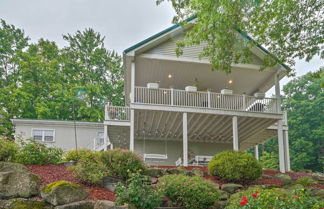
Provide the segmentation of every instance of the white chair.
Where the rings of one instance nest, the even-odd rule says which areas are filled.
[[[148,154],[144,153],[143,157],[145,162],[146,159],[161,160],[167,160],[168,158],[167,154]]]
[[[214,156],[206,156],[200,155],[196,155],[195,158],[195,165],[206,165],[210,162],[213,157]]]
[[[182,159],[179,157],[177,161],[175,163],[176,166],[181,166],[182,164]]]

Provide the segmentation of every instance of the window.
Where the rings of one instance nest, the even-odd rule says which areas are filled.
[[[55,130],[53,130],[47,129],[49,130],[43,129],[32,129],[32,136],[35,140],[45,142],[54,142]]]

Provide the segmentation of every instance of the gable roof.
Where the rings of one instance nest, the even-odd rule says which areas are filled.
[[[126,54],[134,50],[139,48],[148,43],[176,29],[181,27],[182,25],[179,23],[167,28],[160,32],[151,36],[148,38],[143,40],[126,49],[125,49],[123,53]],[[275,59],[278,60],[276,56],[269,52],[269,51],[259,44],[257,42],[244,32],[240,30],[237,31],[246,39],[246,40],[251,41],[255,44],[256,47],[262,51],[262,52],[271,56]],[[197,18],[195,17],[197,16],[193,16],[188,18],[183,22],[189,22]],[[291,67],[290,69],[286,64],[282,63],[279,64],[286,69],[286,70],[291,71]]]

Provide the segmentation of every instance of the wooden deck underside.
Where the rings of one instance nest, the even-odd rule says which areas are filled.
[[[171,140],[182,141],[182,113],[161,111],[137,110],[135,112],[135,139],[160,140]],[[189,142],[222,143],[232,143],[232,116],[189,113],[188,116],[188,134]],[[240,145],[240,149],[244,150],[256,144],[260,143],[277,135],[277,130],[269,130],[267,128],[275,123],[276,119],[248,117],[238,117],[238,132]],[[129,127],[109,126],[108,129],[109,138],[113,143],[115,147],[129,148]]]

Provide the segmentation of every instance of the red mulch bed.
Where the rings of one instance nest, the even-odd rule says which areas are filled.
[[[282,186],[283,182],[282,181],[277,179],[269,178],[264,177],[254,182],[250,183],[243,183],[243,186],[246,188],[252,185],[260,185],[264,184],[269,185]],[[291,177],[293,181],[295,181],[300,178],[305,177],[311,177],[311,174],[306,172],[289,172],[285,173],[287,174]],[[210,180],[211,180],[221,185],[225,183],[218,177],[208,175],[203,178]],[[271,177],[276,175],[277,174],[281,172],[277,170],[263,170],[263,174],[266,175],[271,176]],[[190,166],[186,167],[183,167],[188,170],[192,170],[194,168],[199,168],[202,170],[207,172],[208,168],[207,166]],[[169,168],[178,168],[175,166],[151,166],[151,167],[168,169]],[[324,189],[324,185],[322,184],[313,184],[311,187]]]
[[[31,165],[26,167],[32,172],[40,177],[42,181],[40,186],[45,186],[46,184],[61,180],[64,180],[76,183],[89,190],[91,192],[87,199],[97,200],[95,199],[102,200],[106,200],[115,201],[115,197],[114,193],[100,186],[92,186],[86,185],[76,179],[75,175],[67,170],[67,167],[62,165]],[[260,179],[255,182],[247,184],[243,184],[244,188],[253,185],[259,185],[263,184],[280,186],[284,183],[278,179],[268,178],[265,177]],[[303,177],[308,177],[312,174],[305,172],[289,172],[286,174],[290,175],[293,181]],[[205,178],[213,181],[221,185],[225,183],[220,178],[209,175],[208,174]],[[269,176],[273,176],[281,172],[275,170],[264,170],[263,173]],[[207,171],[207,167],[195,166],[189,166],[185,169],[191,170],[194,168],[199,168],[204,171]],[[178,168],[174,166],[152,166],[150,167],[163,168],[165,169],[170,168]],[[313,184],[312,187],[324,189],[324,184]]]
[[[26,167],[32,172],[40,177],[42,181],[40,186],[43,186],[49,183],[56,182],[54,181],[64,180],[76,183],[90,191],[90,196],[89,194],[88,199],[99,200],[104,200],[115,201],[115,197],[114,193],[102,187],[98,186],[91,186],[85,185],[80,182],[76,179],[74,174],[68,171],[67,172],[67,167],[62,165],[31,165]]]

